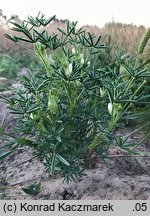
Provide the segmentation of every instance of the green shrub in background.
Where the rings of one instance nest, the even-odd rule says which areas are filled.
[[[26,52],[22,52],[24,51],[18,53],[17,52],[15,56],[16,62],[16,64],[20,65],[21,68],[26,68],[27,70],[32,71],[35,73],[40,73],[41,70],[43,70],[43,66],[39,60],[35,55],[33,51],[28,49],[27,48]]]
[[[120,71],[117,67],[109,68],[99,68],[97,59],[93,57],[106,48],[101,42],[101,37],[97,37],[81,28],[76,28],[77,22],[66,22],[66,30],[58,29],[62,36],[58,36],[53,32],[50,36],[45,29],[48,24],[53,21],[54,17],[46,19],[44,15],[39,14],[36,18],[30,17],[25,21],[20,24],[14,23],[13,31],[22,33],[21,37],[6,34],[6,37],[15,42],[24,41],[32,44],[36,55],[42,63],[44,68],[40,74],[30,73],[30,77],[23,77],[22,82],[22,86],[18,89],[14,90],[15,96],[9,99],[5,98],[11,112],[18,116],[18,121],[15,128],[12,131],[11,135],[4,133],[2,128],[1,132],[4,138],[10,138],[10,144],[7,152],[2,154],[0,158],[2,159],[18,149],[18,147],[26,145],[27,146],[33,148],[33,154],[43,162],[47,171],[53,174],[60,172],[66,181],[74,180],[79,176],[84,175],[84,170],[86,162],[92,160],[92,155],[95,154],[102,160],[107,158],[107,152],[112,143],[113,137],[115,140],[117,146],[130,154],[134,154],[137,145],[126,145],[126,139],[122,137],[117,138],[113,136],[112,132],[121,118],[125,116],[130,107],[137,103],[141,103],[141,90],[146,84],[146,78],[149,74],[145,68],[146,62],[138,66],[134,58],[132,67],[130,62],[125,63],[124,59],[120,59]]]
[[[37,71],[37,73],[42,70],[42,66],[40,62],[37,59],[33,53],[29,54],[30,53],[19,53],[21,52],[14,54],[12,58],[12,54],[3,54],[5,53],[0,54],[0,75],[1,77],[5,77],[9,79],[13,79],[17,77],[17,73],[23,68],[26,68],[35,72],[36,73]]]
[[[20,65],[16,63],[15,59],[13,59],[10,55],[6,54],[0,54],[0,76],[8,78],[15,78],[17,73],[20,68]]]
[[[150,94],[150,79],[149,75],[150,73],[150,69],[149,48],[148,43],[150,39],[150,28],[148,28],[146,32],[143,36],[139,45],[137,53],[136,63],[138,63],[141,65],[147,66],[147,68],[145,67],[142,69],[148,72],[145,75],[145,76],[147,83],[144,88],[141,89],[141,95],[144,95],[144,100],[141,106],[136,107],[135,112],[130,115],[129,118],[131,119],[135,119],[139,122],[143,124],[146,122],[149,125],[143,129],[146,131],[146,137],[149,137],[150,133],[149,132],[150,112],[150,102],[149,98]]]

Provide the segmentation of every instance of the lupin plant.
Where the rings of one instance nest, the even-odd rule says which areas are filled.
[[[43,162],[47,171],[52,175],[58,172],[60,172],[66,181],[74,180],[78,177],[84,175],[84,165],[87,160],[92,160],[92,156],[95,152],[101,159],[105,158],[113,137],[111,133],[115,127],[120,118],[136,100],[145,81],[140,71],[140,67],[133,69],[123,63],[126,72],[125,77],[128,76],[128,80],[124,81],[124,75],[115,69],[103,69],[97,68],[97,62],[91,63],[90,58],[100,52],[107,47],[101,43],[101,36],[97,37],[81,28],[77,30],[77,22],[66,22],[66,29],[62,29],[58,28],[59,35],[53,33],[49,35],[45,27],[54,20],[55,16],[46,19],[44,15],[39,14],[36,18],[30,17],[25,21],[20,24],[14,23],[13,31],[19,32],[20,36],[6,34],[7,38],[17,43],[23,41],[32,44],[34,52],[40,60],[44,67],[43,71],[39,76],[30,71],[30,75],[22,77],[21,87],[14,90],[14,96],[10,98],[5,98],[11,112],[18,116],[18,121],[12,131],[11,135],[3,133],[4,137],[11,137],[11,145],[9,145],[10,150],[1,156],[1,159],[17,150],[20,146],[25,145],[33,148],[33,154]],[[137,87],[135,80],[139,75],[142,83]]]

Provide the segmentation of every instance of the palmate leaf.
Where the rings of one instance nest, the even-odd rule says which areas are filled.
[[[31,25],[36,27],[40,27],[40,25],[39,21],[35,20],[32,16],[28,16],[28,20]]]
[[[10,35],[6,33],[7,34],[4,34],[5,37],[14,42],[18,42],[18,40],[16,36]]]
[[[41,18],[38,18],[37,16],[36,20],[40,22],[39,23],[43,26],[47,26],[51,21],[55,19],[56,15],[55,15],[51,17],[47,20],[45,18],[45,14],[44,16],[42,13]]]

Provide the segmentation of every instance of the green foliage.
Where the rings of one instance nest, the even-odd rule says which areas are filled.
[[[30,51],[29,53],[29,49],[28,52],[22,52],[16,53],[15,58],[17,66],[18,64],[20,68],[26,68],[30,70],[31,70],[36,73],[40,73],[41,69],[42,71],[43,69],[41,62],[40,63],[38,58],[37,60],[37,58],[34,53],[34,52],[30,50]]]
[[[44,162],[46,170],[53,175],[59,171],[67,182],[83,175],[84,167],[87,158],[91,158],[92,154],[96,153],[100,158],[104,160],[113,138],[111,134],[117,123],[135,103],[140,103],[144,98],[140,91],[146,84],[146,77],[150,75],[146,67],[147,63],[145,61],[142,65],[138,65],[135,58],[131,59],[127,61],[121,58],[116,61],[112,67],[100,67],[94,57],[107,47],[101,43],[101,36],[97,37],[81,28],[76,28],[77,22],[66,22],[66,30],[58,28],[60,36],[53,33],[50,36],[44,27],[55,18],[53,17],[47,20],[44,15],[39,14],[37,18],[30,17],[25,21],[20,24],[14,23],[13,31],[22,33],[22,37],[13,35],[13,36],[6,34],[6,37],[16,42],[24,41],[32,44],[36,55],[43,64],[43,69],[41,73],[37,74],[30,72],[30,77],[23,77],[22,82],[22,87],[13,91],[15,96],[10,99],[6,99],[10,111],[18,116],[18,123],[12,132],[16,135],[9,135],[3,134],[7,137],[10,137],[11,143],[8,152],[1,156],[2,158],[6,155],[16,150],[19,146],[24,145],[33,148],[34,155]],[[133,146],[128,146],[121,145],[119,146],[125,148],[131,155]],[[122,65],[123,70],[119,69]]]
[[[6,197],[5,190],[7,185],[6,176],[6,167],[2,167],[4,168],[0,168],[0,174],[1,172],[0,179],[0,200],[6,199],[4,198]]]
[[[16,75],[17,73],[20,68],[19,64],[16,64],[16,62],[13,58],[6,54],[0,54],[0,76],[8,78],[12,78],[16,77]]]
[[[14,79],[17,77],[17,73],[22,69],[20,68],[28,68],[26,69],[31,70],[35,73],[38,74],[42,73],[43,68],[42,64],[41,64],[33,53],[29,54],[30,53],[21,53],[19,52],[12,56],[12,54],[0,54],[0,91],[2,91],[6,89],[10,84],[12,79]],[[6,79],[4,81],[4,78],[8,78]]]

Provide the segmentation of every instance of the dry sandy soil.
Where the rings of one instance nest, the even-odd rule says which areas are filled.
[[[150,157],[142,157],[138,158],[138,162],[142,165],[140,166],[135,160],[135,158],[127,157],[116,157],[112,160],[109,160],[107,166],[101,162],[95,162],[95,166],[90,169],[86,169],[85,172],[87,175],[77,180],[77,182],[73,182],[69,184],[63,183],[63,178],[58,175],[52,177],[45,173],[43,165],[40,161],[35,160],[31,160],[23,164],[18,166],[18,164],[32,158],[32,153],[31,149],[25,148],[21,148],[18,155],[15,153],[5,160],[0,163],[0,187],[6,188],[3,192],[5,199],[32,199],[67,200],[72,199],[76,200],[79,199],[84,200],[88,199],[95,200],[107,200],[111,199],[116,200],[125,200],[129,199],[134,200],[150,200]],[[0,121],[7,112],[5,123],[6,130],[8,130],[14,125],[14,117],[8,111],[4,102],[0,101]],[[39,182],[40,180],[42,184],[42,189],[38,195],[32,197],[26,194],[21,188],[26,186],[34,182]],[[150,143],[147,139],[140,147],[142,154],[150,151]],[[142,138],[142,132],[138,132],[130,138],[129,142],[138,141]],[[127,134],[132,128],[125,128],[117,130],[115,134]],[[115,154],[116,154],[118,150],[113,149],[109,150]],[[4,93],[9,97],[9,93],[8,91]]]

